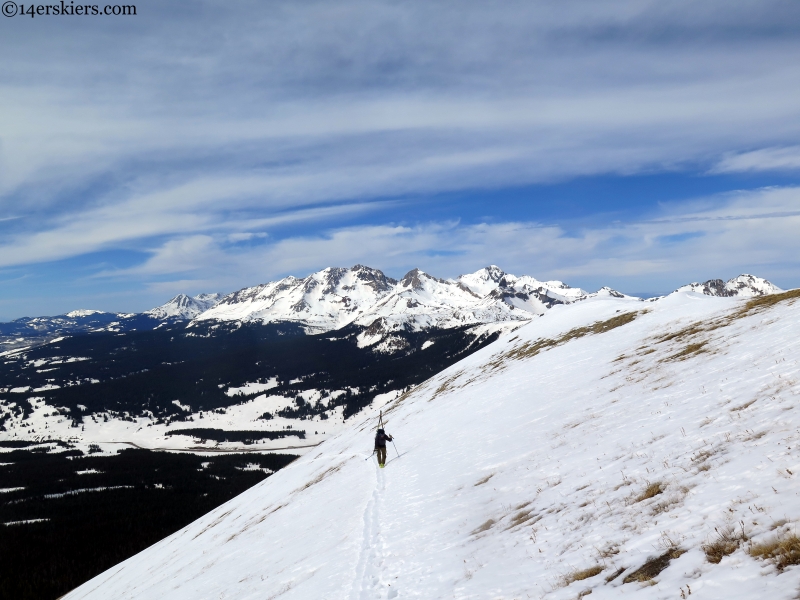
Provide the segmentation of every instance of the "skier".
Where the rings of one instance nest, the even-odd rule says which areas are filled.
[[[375,451],[377,454],[379,466],[380,468],[384,468],[387,454],[386,443],[388,441],[392,441],[392,436],[385,433],[384,428],[378,428],[375,440]]]

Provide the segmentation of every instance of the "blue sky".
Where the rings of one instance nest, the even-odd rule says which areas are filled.
[[[3,18],[0,25],[0,319],[65,312],[77,308],[135,311],[157,305],[179,292],[230,291],[290,274],[301,276],[327,266],[368,264],[397,277],[415,266],[446,278],[494,263],[509,271],[594,289],[606,284],[630,293],[657,294],[687,282],[752,272],[786,288],[800,286],[800,71],[800,4],[782,1],[706,2],[671,1],[449,2],[162,2],[137,2],[137,17],[71,17]]]

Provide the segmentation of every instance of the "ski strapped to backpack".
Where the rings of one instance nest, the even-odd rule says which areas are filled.
[[[379,414],[379,422],[378,429],[384,429],[385,427],[382,416],[382,409]],[[399,457],[400,455],[395,443],[393,437],[392,437],[391,441],[395,449],[398,456]]]

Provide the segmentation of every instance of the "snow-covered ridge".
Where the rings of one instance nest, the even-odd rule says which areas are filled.
[[[243,289],[226,296],[212,308],[197,316],[196,321],[210,320],[263,322],[290,321],[302,323],[310,334],[337,329],[351,322],[388,293],[397,282],[385,276],[381,271],[360,265],[350,269],[338,268],[327,268],[302,279],[288,277],[281,280]]]
[[[206,311],[215,305],[221,299],[222,295],[218,293],[206,293],[191,297],[184,294],[179,294],[163,305],[149,310],[144,313],[154,318],[163,320],[168,318],[187,319],[191,319]]]
[[[366,346],[383,341],[394,331],[402,329],[414,331],[495,323],[524,322],[543,314],[553,306],[571,303],[600,295],[624,295],[607,287],[591,294],[558,281],[540,281],[530,276],[514,276],[494,265],[448,280],[441,279],[415,268],[397,281],[385,276],[381,271],[360,265],[350,269],[328,268],[301,279],[292,277],[243,289],[226,296],[212,308],[198,315],[193,323],[212,320],[267,323],[285,321],[298,323],[309,333],[325,332],[353,324],[362,328],[359,338],[359,345]],[[678,291],[693,291],[720,296],[752,296],[780,292],[779,288],[764,279],[748,275],[742,275],[725,283],[718,280],[684,286]]]
[[[541,314],[554,305],[568,303],[586,295],[583,290],[572,288],[559,281],[541,282],[529,276],[516,277],[493,265],[472,273],[448,280],[441,279],[417,269],[410,271],[398,281],[385,276],[381,271],[360,265],[350,269],[328,268],[302,279],[291,277],[238,291],[225,297],[216,306],[196,317],[195,322],[208,320],[258,322],[290,321],[302,324],[309,333],[338,329],[351,323],[371,329],[365,336],[377,341],[392,331],[402,328],[413,330],[513,321],[526,321]]]
[[[686,291],[691,291],[705,294],[706,295],[724,297],[753,297],[779,293],[784,291],[765,279],[747,274],[743,274],[724,282],[720,279],[715,279],[700,283],[692,283],[678,288],[677,292]]]
[[[401,456],[390,446],[390,462],[381,470],[369,457],[376,418],[359,418],[293,464],[185,528],[66,595],[67,600],[98,598],[367,598],[538,598],[552,600],[638,598],[749,599],[795,597],[800,583],[800,567],[776,568],[774,559],[758,558],[749,548],[793,537],[800,522],[799,459],[800,291],[750,301],[681,291],[653,303],[602,293],[564,309],[555,309],[449,368],[387,405],[383,413]]]
[[[105,314],[104,311],[88,309],[79,309],[68,312],[65,316],[71,318],[76,318],[87,317],[92,315],[101,314]]]

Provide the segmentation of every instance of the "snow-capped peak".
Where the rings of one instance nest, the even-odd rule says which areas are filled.
[[[104,311],[87,309],[80,309],[74,310],[69,312],[64,315],[70,318],[76,318],[85,317],[97,314],[104,314]]]
[[[483,297],[495,290],[506,275],[504,271],[495,265],[490,265],[473,273],[461,275],[454,280],[465,286],[478,296]]]
[[[326,331],[339,328],[351,322],[369,308],[373,306],[397,284],[396,280],[386,277],[381,271],[360,265],[349,268],[327,268],[301,279],[289,276],[278,281],[244,289],[224,297],[218,304],[198,316],[196,320],[232,320],[269,322],[282,321],[301,322],[309,333]]]
[[[714,279],[701,283],[692,283],[678,288],[675,292],[683,292],[690,291],[712,296],[729,297],[750,297],[768,295],[784,291],[765,279],[748,274],[743,274],[724,282],[720,279]]]
[[[179,294],[163,305],[149,310],[143,313],[157,319],[167,319],[171,318],[186,319],[191,319],[215,305],[221,299],[221,294],[215,293],[205,293],[192,297],[183,294]]]

